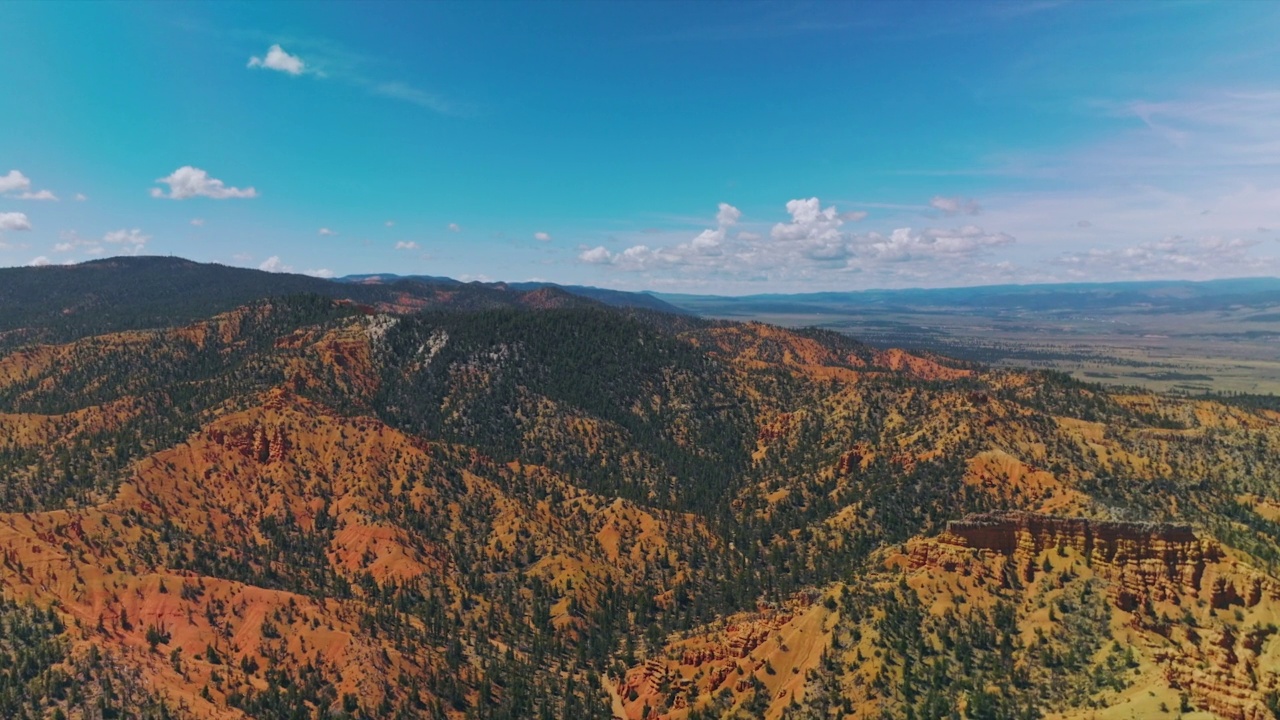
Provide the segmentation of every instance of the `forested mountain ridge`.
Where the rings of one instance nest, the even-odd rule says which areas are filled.
[[[190,261],[179,257],[114,257],[74,264],[0,269],[0,349],[33,342],[64,341],[94,333],[160,328],[186,324],[266,297],[311,294],[350,301],[379,309],[403,312],[435,307],[470,309],[515,306],[540,307],[598,303],[677,310],[647,295],[585,288],[566,288],[543,284],[463,283],[447,278],[390,276],[383,282],[345,282],[298,274],[272,272]]]
[[[0,709],[6,717],[496,717],[1031,717],[1201,709],[1249,720],[1276,713],[1280,592],[1280,416],[1272,408],[1103,390],[1055,374],[1003,370],[863,345],[843,335],[610,308],[547,288],[519,294],[483,288],[421,296],[337,297],[300,287],[238,300],[225,288],[208,310],[163,300],[174,288],[109,288],[82,320],[40,310],[41,281],[6,285],[7,333],[0,349],[0,624]],[[1106,551],[1097,521],[1117,523],[1127,540]],[[1184,523],[1174,544],[1154,522]]]

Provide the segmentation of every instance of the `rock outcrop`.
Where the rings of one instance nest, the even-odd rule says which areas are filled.
[[[958,573],[1009,587],[1030,586],[1040,570],[1041,560],[1050,552],[1081,559],[1094,575],[1105,582],[1113,605],[1130,615],[1130,626],[1150,635],[1153,658],[1162,665],[1169,686],[1188,692],[1199,707],[1233,720],[1256,720],[1273,717],[1263,700],[1278,681],[1265,647],[1271,630],[1242,628],[1213,618],[1216,611],[1244,611],[1280,603],[1280,581],[1236,560],[1216,541],[1199,536],[1189,524],[1108,521],[1022,512],[976,514],[950,523],[941,535],[912,543],[906,563],[909,572]],[[1168,620],[1179,613],[1192,620]]]

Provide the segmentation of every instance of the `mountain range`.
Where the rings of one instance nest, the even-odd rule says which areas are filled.
[[[386,276],[326,280],[160,258],[114,258],[76,266],[0,270],[0,716],[16,718],[900,718],[1275,717],[1280,708],[1280,406],[1268,397],[1193,398],[1092,385],[1053,371],[1002,368],[866,343],[836,331],[702,318],[688,299],[582,288]],[[1026,293],[1226,294],[1216,286],[1054,289]]]

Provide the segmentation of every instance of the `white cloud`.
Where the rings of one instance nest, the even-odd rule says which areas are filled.
[[[448,230],[456,233],[461,231],[460,226],[456,223],[450,223],[448,226]]]
[[[46,189],[32,192],[30,179],[21,172],[15,169],[0,177],[0,195],[6,195],[15,199],[45,201],[56,201],[57,197],[50,191]]]
[[[321,236],[336,236],[338,233],[326,227],[319,228],[318,234]]]
[[[597,247],[585,250],[579,254],[579,259],[583,262],[590,264],[607,264],[612,262],[612,253],[602,246]]]
[[[237,253],[232,255],[232,260],[236,262],[243,263],[249,262],[253,260],[253,256],[248,253]]]
[[[271,256],[258,266],[261,271],[283,273],[292,272],[292,267],[282,262],[279,256]]]
[[[38,267],[48,266],[54,264],[52,260],[45,256],[38,256],[30,261],[29,266]]]
[[[689,240],[666,245],[647,241],[616,252],[602,246],[579,248],[579,262],[643,275],[643,284],[706,288],[709,282],[722,287],[745,285],[753,289],[767,282],[771,288],[788,288],[800,291],[833,288],[849,288],[854,281],[882,286],[925,283],[943,278],[971,280],[979,277],[1006,280],[1013,266],[987,262],[987,257],[1000,247],[1014,244],[1013,236],[968,225],[952,229],[898,229],[887,235],[849,232],[844,226],[845,218],[834,206],[824,207],[817,197],[786,202],[790,221],[773,224],[767,236],[752,230],[735,230],[742,216],[733,206],[721,205],[716,217],[716,226],[702,231]]]
[[[74,200],[79,202],[83,202],[88,200],[88,198],[85,194],[81,193],[75,193]]]
[[[328,279],[335,277],[335,273],[328,269],[309,269],[303,271],[303,274],[314,277]]]
[[[992,248],[1014,243],[1014,238],[1004,233],[990,233],[977,226],[967,225],[957,229],[928,229],[916,232],[909,228],[896,229],[887,237],[874,233],[869,234],[861,247],[865,256],[878,260],[893,262],[928,261],[944,258],[953,259],[970,256]]]
[[[868,216],[868,212],[864,211],[848,211],[840,214],[841,219],[848,222],[856,222],[864,219]]]
[[[713,259],[723,255],[722,247],[726,240],[729,230],[739,222],[742,212],[728,203],[719,203],[716,217],[717,228],[705,230],[688,242],[665,248],[652,248],[647,244],[638,244],[615,254],[602,246],[583,250],[578,257],[580,261],[590,264],[610,264],[625,270],[645,270],[663,266],[700,265],[705,266],[719,261]]]
[[[533,236],[535,240],[542,242],[548,242],[552,240],[552,236],[548,233],[539,231],[540,232],[535,232]]]
[[[957,215],[976,215],[981,213],[981,208],[974,200],[958,197],[934,196],[930,201],[930,206],[948,216]]]
[[[718,206],[717,222],[720,227],[729,227],[737,224],[740,219],[742,214],[740,210],[730,204],[721,202]]]
[[[415,250],[419,249],[419,245],[414,241],[400,241],[395,244],[395,250]]]
[[[251,57],[246,67],[253,68],[259,67],[284,72],[295,76],[302,74],[306,69],[306,65],[300,57],[290,54],[283,50],[279,44],[273,44],[264,57]]]
[[[189,222],[193,226],[197,226],[197,227],[205,225],[205,220],[202,218],[194,218]]]
[[[822,208],[819,199],[815,197],[805,200],[800,198],[786,202],[786,210],[791,216],[791,222],[775,224],[770,235],[777,240],[793,241],[817,238],[828,239],[838,233],[843,222],[834,206]]]
[[[392,220],[388,220],[384,223],[386,227],[390,228],[395,226],[395,222]]]
[[[1227,275],[1280,275],[1280,259],[1273,256],[1259,255],[1253,251],[1262,245],[1262,241],[1255,239],[1229,238],[1211,235],[1197,238],[1174,236],[1120,247],[1098,248],[1062,254],[1053,262],[1066,270],[1069,277],[1107,280],[1168,278],[1205,279]]]
[[[8,231],[28,231],[33,228],[26,214],[19,212],[0,212],[0,233]]]
[[[143,234],[139,228],[127,229],[122,229],[106,233],[103,238],[103,242],[111,244],[117,244],[122,246],[122,252],[133,255],[140,254],[152,236]]]
[[[208,197],[214,199],[253,198],[257,197],[257,191],[252,187],[244,188],[228,187],[220,180],[209,177],[206,171],[192,166],[183,166],[167,177],[156,180],[155,182],[169,185],[169,195],[159,188],[151,188],[152,197],[180,200],[196,197]]]
[[[29,179],[24,174],[17,170],[10,170],[6,175],[0,176],[0,194],[6,194],[18,191],[25,191],[30,189],[31,183]]]

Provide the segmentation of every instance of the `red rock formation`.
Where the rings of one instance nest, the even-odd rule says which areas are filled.
[[[1198,707],[1233,720],[1260,720],[1273,717],[1261,698],[1267,688],[1261,679],[1268,667],[1259,667],[1268,630],[1259,629],[1243,632],[1229,625],[1183,629],[1157,620],[1141,610],[1149,603],[1170,603],[1189,608],[1191,599],[1205,599],[1213,608],[1252,607],[1264,601],[1280,602],[1280,582],[1228,557],[1217,542],[1197,536],[1190,526],[1182,524],[1106,521],[1020,512],[978,514],[951,523],[939,537],[913,543],[906,564],[910,571],[941,571],[1006,582],[1014,575],[1027,582],[1034,578],[1037,556],[1060,548],[1080,555],[1099,578],[1107,581],[1110,597],[1119,609],[1135,613],[1133,623],[1177,644],[1157,651],[1154,658],[1164,666],[1166,681],[1194,697]]]
[[[1017,559],[1022,564],[1046,550],[1061,548],[1073,550],[1090,563],[1098,575],[1112,582],[1113,597],[1121,608],[1131,610],[1148,601],[1175,601],[1185,593],[1200,597],[1206,565],[1223,559],[1223,551],[1217,543],[1199,539],[1189,525],[1160,523],[1107,521],[1020,512],[978,514],[948,524],[947,529],[937,540],[939,547],[917,547],[910,562],[911,568],[932,565],[954,570],[966,565],[964,554],[952,552],[953,548],[969,548]]]

